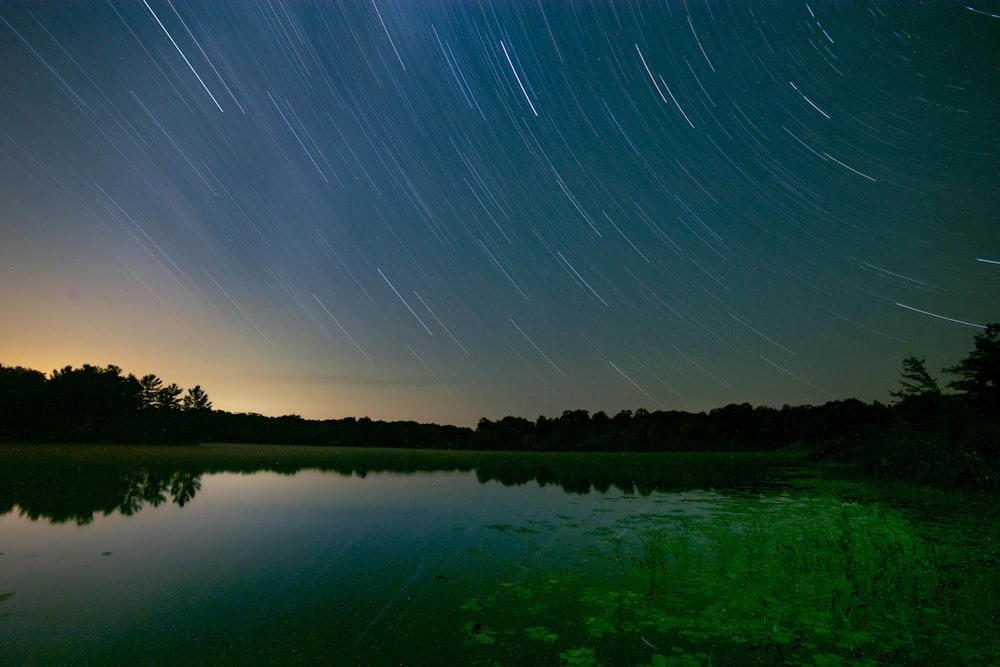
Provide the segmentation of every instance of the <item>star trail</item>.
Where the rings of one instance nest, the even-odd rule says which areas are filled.
[[[565,410],[671,409],[700,411],[742,401],[756,405],[817,404],[840,397],[887,401],[905,355],[925,355],[932,371],[957,362],[982,326],[1000,315],[1000,3],[931,2],[467,1],[463,0],[15,2],[0,9],[0,362],[43,370],[93,362],[206,389],[218,409],[323,418],[353,416],[473,425],[481,417],[558,415]]]

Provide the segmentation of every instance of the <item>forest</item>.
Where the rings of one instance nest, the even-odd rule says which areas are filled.
[[[480,419],[475,429],[407,421],[377,421],[364,417],[310,421],[294,414],[276,417],[216,410],[200,385],[185,390],[150,373],[139,378],[114,366],[66,367],[46,375],[37,370],[0,365],[0,442],[187,444],[206,442],[355,446],[470,450],[594,452],[625,451],[770,451],[786,448],[806,449],[812,459],[855,463],[867,471],[968,489],[1000,489],[1000,323],[989,324],[974,337],[973,349],[955,365],[941,370],[953,378],[942,388],[919,356],[906,357],[890,404],[847,399],[817,405],[773,407],[732,404],[705,412],[624,410],[614,415],[571,409],[556,417]]]

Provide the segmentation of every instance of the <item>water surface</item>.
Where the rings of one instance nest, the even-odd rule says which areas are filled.
[[[837,664],[866,664],[835,641],[803,648],[816,632],[775,620],[773,637],[759,637],[760,629],[708,627],[698,616],[713,610],[720,594],[714,587],[736,572],[742,585],[752,581],[737,543],[752,534],[773,554],[767,535],[808,535],[800,526],[829,524],[832,535],[843,507],[851,507],[850,526],[867,526],[862,502],[818,494],[806,484],[790,484],[786,461],[749,458],[737,464],[719,455],[595,459],[592,455],[474,455],[361,452],[357,450],[241,449],[243,463],[219,464],[227,449],[144,454],[74,449],[8,450],[5,456],[0,539],[0,664],[403,664],[661,664],[659,659],[688,660],[682,664],[785,664],[791,655],[839,655]],[[903,510],[881,508],[881,515],[907,540],[922,540]],[[996,636],[978,637],[985,656],[996,650]],[[989,553],[988,537],[975,537],[976,558]],[[814,620],[837,628],[837,617]],[[674,602],[696,607],[681,615]]]

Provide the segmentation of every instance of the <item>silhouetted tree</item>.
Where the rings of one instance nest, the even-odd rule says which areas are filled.
[[[947,373],[958,376],[949,382],[949,386],[967,396],[983,415],[996,417],[1000,412],[1000,323],[991,323],[986,325],[984,331],[974,337],[974,349],[956,365],[945,369]]]
[[[175,410],[181,408],[181,395],[183,391],[176,383],[172,383],[159,389],[156,395],[156,407],[160,409],[169,410]]]
[[[68,366],[60,370],[53,371],[46,385],[47,406],[51,413],[47,438],[66,441],[88,441],[121,442],[131,438],[140,402],[140,385],[133,375],[122,377],[120,368],[110,365],[102,369],[88,364],[76,369]]]
[[[140,401],[142,410],[141,421],[141,428],[137,434],[137,439],[143,442],[158,443],[180,443],[197,441],[200,429],[198,424],[179,413],[182,406],[181,395],[184,391],[175,383],[165,385],[162,379],[154,374],[147,374],[138,380]]]
[[[713,433],[711,437],[711,442],[726,446],[727,449],[749,449],[754,448],[757,442],[756,429],[756,423],[752,406],[746,402],[741,404],[731,404],[710,411],[709,416]]]
[[[217,423],[212,414],[212,403],[200,384],[188,389],[181,401],[181,418],[186,438],[192,441],[201,442],[217,439],[219,431],[214,427]]]
[[[944,417],[942,410],[946,407],[938,383],[927,370],[924,358],[911,355],[902,360],[903,369],[899,390],[890,391],[890,395],[896,399],[896,410],[909,423],[922,431],[935,428],[940,420]]]
[[[911,355],[903,359],[902,363],[903,367],[902,377],[900,381],[900,388],[894,391],[890,391],[890,395],[902,401],[909,399],[928,396],[939,396],[941,392],[937,382],[927,371],[925,358]]]
[[[625,429],[632,423],[633,414],[631,410],[623,409],[616,414],[612,419],[612,421],[618,429]]]
[[[507,416],[495,422],[485,418],[479,420],[475,434],[476,448],[482,450],[521,450],[534,448],[534,424],[525,418]]]
[[[141,402],[143,409],[176,409],[181,407],[181,395],[184,391],[175,383],[164,385],[163,380],[154,374],[146,374],[139,381]]]
[[[535,422],[535,436],[538,441],[542,443],[548,443],[555,430],[557,424],[557,420],[549,418],[543,415],[539,415]],[[542,444],[540,448],[548,448],[548,444]]]
[[[207,393],[198,384],[192,388],[188,389],[182,400],[182,409],[189,411],[211,410],[212,404],[208,397]]]
[[[590,418],[589,411],[579,409],[577,410],[565,410],[559,418],[551,437],[553,449],[564,451],[577,451],[585,449],[585,445]]]
[[[31,440],[42,427],[45,417],[43,402],[46,388],[46,380],[43,373],[22,367],[5,367],[0,364],[0,440]]]
[[[159,393],[163,386],[163,382],[160,378],[153,374],[148,374],[139,379],[141,406],[145,409],[150,409],[157,406]]]

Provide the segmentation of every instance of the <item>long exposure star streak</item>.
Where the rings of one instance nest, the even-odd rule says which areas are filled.
[[[565,410],[671,409],[700,411],[744,401],[755,405],[818,404],[837,397],[887,401],[905,355],[920,354],[934,372],[965,354],[973,327],[1000,320],[1000,2],[743,2],[372,0],[277,2],[158,0],[65,3],[10,0],[0,6],[0,363],[43,370],[92,363],[206,388],[218,409],[323,418],[351,416],[473,425],[481,417],[559,415]]]

